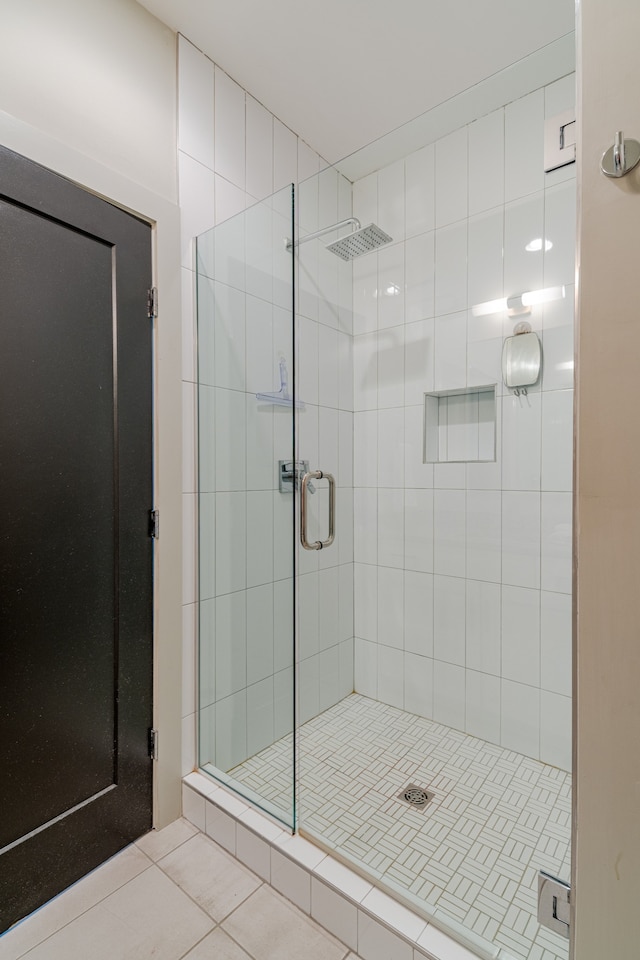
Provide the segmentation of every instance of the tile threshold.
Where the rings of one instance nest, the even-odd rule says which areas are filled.
[[[193,772],[182,779],[182,816],[220,845],[357,954],[367,960],[367,943],[371,941],[372,932],[394,948],[391,956],[415,960],[513,960],[501,947],[475,945],[462,926],[456,938],[436,922],[426,919],[388,894],[380,884],[371,882],[331,854],[299,834],[293,834],[223,786],[215,783],[203,773]],[[321,891],[339,898],[340,909],[331,912],[321,907]],[[278,860],[284,856],[295,878],[278,868]]]

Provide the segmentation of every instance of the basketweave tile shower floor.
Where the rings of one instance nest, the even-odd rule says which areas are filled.
[[[537,876],[540,868],[569,881],[570,875],[571,774],[456,730],[354,693],[301,727],[298,734],[299,780],[298,796],[299,826],[354,862],[365,866],[379,881],[441,919],[465,926],[518,960],[566,960],[569,942],[537,924]],[[286,808],[290,804],[292,740],[289,735],[233,769],[231,775],[266,799]],[[396,796],[410,782],[433,791],[434,797],[424,810],[414,810]]]

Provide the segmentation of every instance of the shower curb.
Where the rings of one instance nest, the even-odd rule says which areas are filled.
[[[292,834],[207,776],[195,771],[182,779],[182,815],[364,960],[380,960],[383,956],[398,960],[479,960],[498,960],[501,950],[473,952],[403,905],[317,846],[300,836]]]

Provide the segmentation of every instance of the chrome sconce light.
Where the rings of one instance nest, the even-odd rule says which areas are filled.
[[[526,291],[521,294],[473,305],[471,309],[473,317],[481,317],[506,312],[511,317],[530,313],[532,306],[563,299],[567,296],[565,286],[558,286],[536,290]]]

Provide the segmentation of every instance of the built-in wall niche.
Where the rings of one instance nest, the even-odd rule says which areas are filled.
[[[424,463],[461,462],[487,462],[496,460],[496,384],[490,385],[425,394],[424,409]]]

